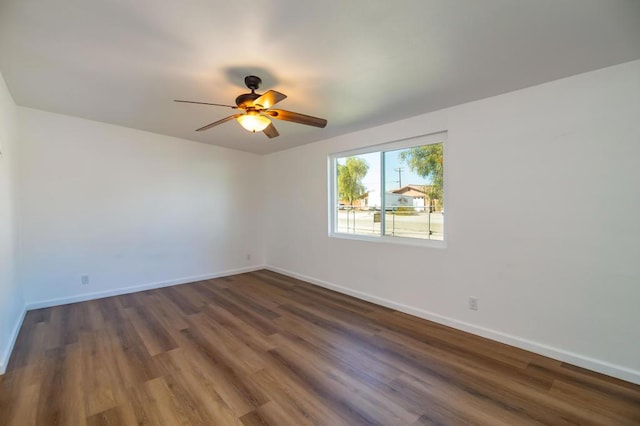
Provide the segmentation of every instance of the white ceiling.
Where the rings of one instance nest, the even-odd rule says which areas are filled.
[[[272,152],[595,69],[640,58],[640,0],[364,0],[332,1],[286,0],[251,2],[203,0],[164,1],[140,0],[3,0],[0,4],[0,70],[17,104],[25,106],[257,153]],[[329,119],[325,130],[276,120],[280,137],[269,140],[262,134],[250,134],[233,121],[198,134],[193,130],[235,112],[227,108],[173,103],[173,98],[231,104],[238,94],[247,92],[242,79],[250,73],[263,77],[263,90],[274,89],[289,95],[278,107]]]

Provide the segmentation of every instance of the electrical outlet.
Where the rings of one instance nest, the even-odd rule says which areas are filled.
[[[82,275],[81,278],[81,284],[84,285],[88,285],[89,283],[89,275]]]
[[[469,309],[471,310],[478,311],[478,298],[476,297],[469,297]]]

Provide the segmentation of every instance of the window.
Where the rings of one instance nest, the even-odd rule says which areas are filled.
[[[331,197],[330,234],[337,237],[415,242],[444,240],[444,148],[447,133],[439,133],[333,155],[329,156]]]

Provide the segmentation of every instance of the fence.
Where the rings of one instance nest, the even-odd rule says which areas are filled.
[[[389,206],[385,210],[385,235],[416,238],[443,240],[444,212],[431,212],[428,208],[400,207]],[[345,206],[337,209],[336,214],[336,232],[365,235],[381,235],[382,220],[382,213],[381,209],[366,210]]]

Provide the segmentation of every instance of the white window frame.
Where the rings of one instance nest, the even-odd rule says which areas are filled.
[[[443,205],[447,205],[448,192],[447,187],[447,144],[448,136],[447,131],[441,132],[418,136],[341,152],[332,153],[328,155],[329,213],[328,233],[329,237],[378,243],[389,243],[424,247],[445,248],[448,235],[448,217],[443,224],[443,240],[426,239],[389,235],[385,235],[384,230],[385,221],[381,221],[381,230],[380,235],[364,235],[340,232],[336,231],[337,227],[337,209],[338,205],[336,159],[351,156],[379,152],[381,157],[380,162],[380,170],[381,188],[385,188],[384,159],[384,152],[393,151],[418,146],[443,143],[443,157],[445,158],[443,196]],[[381,205],[385,206],[384,191],[381,193]]]

